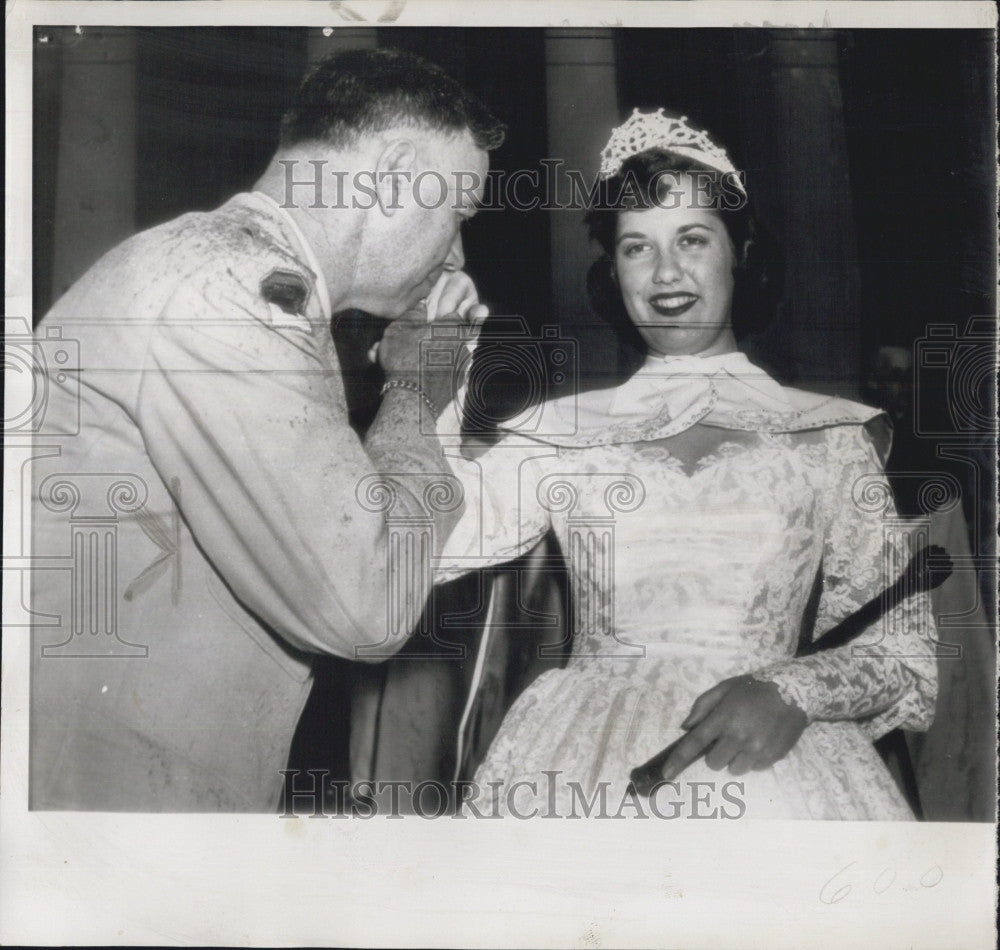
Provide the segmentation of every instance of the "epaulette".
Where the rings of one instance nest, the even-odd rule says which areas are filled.
[[[269,303],[275,304],[286,314],[305,315],[305,307],[311,292],[311,287],[303,275],[294,271],[283,269],[273,269],[260,283],[260,294]]]

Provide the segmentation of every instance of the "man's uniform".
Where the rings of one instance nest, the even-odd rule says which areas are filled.
[[[136,236],[108,253],[58,303],[40,325],[37,336],[78,342],[80,367],[49,367],[44,421],[34,448],[30,797],[32,807],[113,810],[271,810],[279,800],[292,735],[310,687],[310,653],[325,652],[353,659],[356,645],[382,642],[386,635],[384,515],[360,506],[355,492],[374,468],[348,424],[341,375],[329,330],[329,300],[316,262],[291,218],[263,194],[241,194],[213,213],[189,214]]]

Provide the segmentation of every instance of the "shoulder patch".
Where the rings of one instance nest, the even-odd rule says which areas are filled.
[[[309,298],[311,289],[305,278],[294,270],[274,269],[261,281],[260,290],[262,296],[268,303],[272,303],[279,307],[284,313],[304,315],[305,305]]]

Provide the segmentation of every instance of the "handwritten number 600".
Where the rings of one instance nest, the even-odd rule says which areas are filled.
[[[824,885],[819,894],[820,901],[826,904],[835,904],[844,900],[851,892],[854,885],[854,881],[842,880],[838,881],[849,869],[855,866],[858,862],[850,862],[833,875]],[[872,890],[877,894],[883,894],[893,886],[897,877],[896,871],[886,866],[872,880]],[[925,871],[918,880],[921,888],[933,888],[943,879],[943,870],[936,864]],[[914,889],[904,886],[904,890]]]

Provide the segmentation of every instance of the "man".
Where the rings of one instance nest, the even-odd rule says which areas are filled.
[[[37,442],[33,470],[34,557],[30,791],[31,807],[112,810],[269,810],[277,806],[293,731],[309,690],[313,654],[378,660],[399,646],[427,591],[392,576],[387,514],[413,517],[440,547],[462,506],[428,504],[426,486],[449,476],[432,424],[453,393],[451,367],[420,368],[421,343],[431,335],[422,301],[464,265],[459,227],[474,214],[488,167],[487,151],[501,143],[504,128],[439,68],[395,50],[354,51],[324,62],[307,78],[283,121],[279,150],[252,194],[240,194],[213,213],[187,215],[136,236],[107,254],[61,299],[40,325],[38,337],[78,342],[80,373],[53,368],[47,381],[46,438]],[[362,445],[348,426],[343,384],[330,331],[331,314],[350,307],[392,319],[377,355],[387,376],[382,406]],[[467,278],[450,283],[433,312],[483,317]],[[454,316],[444,355],[463,344],[462,318]]]

